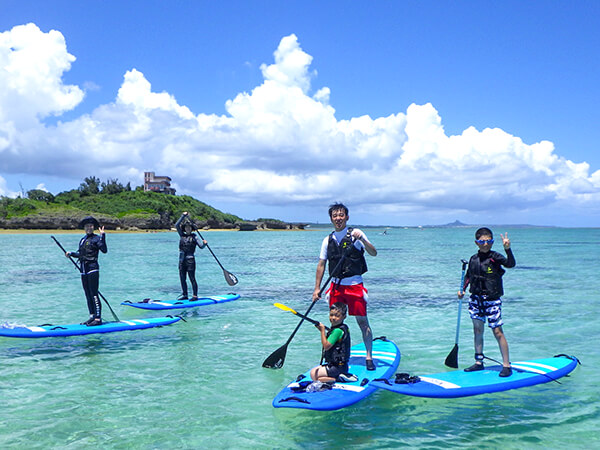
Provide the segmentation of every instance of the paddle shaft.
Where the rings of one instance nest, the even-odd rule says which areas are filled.
[[[106,304],[114,317],[116,321],[120,321],[120,320],[116,314],[107,300],[99,290],[98,294]],[[50,237],[54,240],[54,241],[65,254],[67,253],[67,252],[57,239],[53,236]],[[69,254],[68,258],[78,270],[80,272],[81,272],[81,268],[73,259]]]
[[[221,268],[221,269],[225,270],[225,269],[216,256],[208,244],[209,243],[205,243],[206,246],[214,258]],[[202,239],[204,242],[204,238],[203,237],[197,229],[196,230],[201,240]]]
[[[296,316],[297,315],[300,317],[302,317],[309,322],[315,325],[316,326],[320,325],[320,322],[296,312]],[[328,331],[331,329],[325,325],[325,330]]]
[[[232,286],[238,283],[237,277],[225,269],[215,254],[206,242],[206,246],[222,270],[227,283]],[[193,229],[197,232],[200,239],[205,240],[197,228],[189,218],[188,219]]]
[[[320,289],[319,292],[318,297],[320,297],[333,277],[333,274],[337,274],[338,270],[341,268],[347,254],[349,250],[345,250],[343,254],[335,268],[331,271],[331,275],[327,279]],[[286,346],[289,344],[302,324],[306,317],[310,312],[317,301],[314,299],[304,315],[297,314],[302,318],[287,341],[285,345]],[[355,240],[353,238],[350,248],[354,244]]]
[[[311,304],[307,310],[305,314],[301,314],[297,313],[297,315],[302,318],[286,342],[285,346],[289,345],[289,344],[295,335],[302,324],[304,320],[308,320],[310,322],[317,322],[313,321],[307,317],[310,312],[317,302],[316,300],[311,302]],[[325,289],[333,277],[331,274],[323,285],[319,292],[319,298]]]
[[[319,321],[315,320],[297,312],[294,312],[294,314],[315,325],[317,326],[321,323]],[[327,330],[330,328],[326,326],[325,325],[325,329]]]
[[[459,298],[458,314],[457,321],[457,327],[456,331],[455,344],[458,344],[460,327],[460,323],[462,304],[462,298]],[[464,260],[461,260],[462,264],[462,271],[460,284],[459,291],[462,292],[464,287],[463,285],[466,271],[466,269],[468,262]]]
[[[276,303],[275,306],[286,311],[292,312],[292,313],[317,326],[321,323],[320,322],[307,316],[300,313],[284,305]],[[329,327],[325,326],[325,329],[329,331]],[[280,305],[282,306],[277,306]]]
[[[459,297],[458,311],[456,333],[455,340],[455,344],[453,348],[446,358],[445,361],[445,365],[452,368],[458,368],[458,352],[459,348],[458,344],[460,328],[460,322],[462,306],[462,297]],[[464,260],[461,260],[462,264],[462,269],[461,282],[459,288],[459,292],[463,292],[465,272],[468,262]]]

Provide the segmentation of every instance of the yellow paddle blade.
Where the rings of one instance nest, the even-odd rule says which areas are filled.
[[[280,303],[274,303],[274,306],[285,311],[289,311],[295,314],[297,314],[297,312],[291,308],[287,306]]]

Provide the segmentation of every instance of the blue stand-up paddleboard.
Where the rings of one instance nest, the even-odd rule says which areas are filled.
[[[0,336],[19,338],[37,338],[48,337],[69,336],[116,332],[143,329],[163,326],[172,324],[180,320],[180,317],[174,317],[169,316],[163,317],[143,319],[123,320],[116,322],[106,322],[101,325],[95,326],[89,326],[77,324],[65,325],[22,326],[11,326],[4,325],[0,326]]]
[[[566,375],[573,371],[579,362],[576,357],[565,355],[558,355],[550,358],[522,361],[511,363],[513,371],[512,375],[508,377],[498,377],[502,365],[486,366],[484,370],[472,372],[465,372],[461,370],[400,379],[400,384],[394,379],[372,382],[373,386],[401,394],[420,397],[443,398],[451,398],[471,396],[520,388],[553,381]]]
[[[133,302],[125,301],[120,304],[124,305],[147,310],[155,310],[178,309],[188,308],[211,305],[215,304],[228,302],[236,300],[240,298],[239,294],[230,293],[230,294],[205,297],[200,297],[195,300],[157,300],[149,299],[139,302]]]
[[[379,338],[373,342],[373,360],[376,366],[375,371],[367,371],[365,364],[366,351],[363,343],[356,345],[352,347],[349,365],[349,372],[357,377],[357,381],[344,383],[340,382],[334,383],[331,389],[315,392],[297,392],[303,381],[310,381],[310,370],[301,375],[298,380],[289,384],[273,399],[273,406],[277,408],[296,408],[318,410],[336,410],[353,404],[373,393],[376,389],[373,385],[373,379],[390,377],[398,367],[400,360],[400,352],[394,343],[383,338]]]

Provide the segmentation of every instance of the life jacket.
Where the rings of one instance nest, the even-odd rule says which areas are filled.
[[[351,233],[354,228],[348,227],[348,231],[339,244],[334,237],[334,232],[330,233],[327,250],[329,275],[338,278],[346,278],[357,275],[361,275],[368,271],[364,253],[364,248],[358,250],[352,242]],[[352,246],[346,254],[342,267],[333,273],[348,246]]]
[[[330,336],[334,329],[339,328],[344,332],[343,337],[328,350],[323,352],[323,357],[326,362],[331,365],[343,367],[348,365],[350,357],[351,345],[350,334],[348,326],[344,323],[340,324],[340,325],[333,327],[328,331],[327,336],[328,338]]]
[[[194,234],[185,234],[180,237],[179,250],[185,254],[185,256],[193,256],[197,243],[196,238]]]
[[[469,274],[470,292],[476,295],[485,295],[492,299],[498,299],[504,294],[503,289],[502,277],[505,272],[500,263],[495,260],[496,252],[491,251],[486,254],[479,252],[471,257],[468,270]]]

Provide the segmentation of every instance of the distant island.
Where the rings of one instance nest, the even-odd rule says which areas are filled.
[[[79,228],[79,223],[84,216],[92,215],[109,230],[167,230],[172,228],[175,222],[184,211],[188,211],[199,229],[225,229],[246,231],[257,230],[270,230],[303,229],[305,225],[289,223],[275,219],[262,218],[255,220],[245,220],[235,215],[224,213],[190,196],[178,196],[144,190],[142,186],[131,189],[130,184],[123,185],[116,180],[102,181],[95,177],[87,177],[78,188],[60,193],[56,195],[39,189],[30,190],[23,196],[16,198],[0,197],[0,229],[58,229],[71,230]]]
[[[467,224],[463,223],[456,219],[454,222],[441,225],[425,225],[417,227],[419,228],[469,228],[482,227],[484,226],[496,228],[502,227],[519,228],[556,228],[552,226],[537,225],[525,224]]]
[[[454,222],[436,225],[364,225],[356,224],[355,226],[362,228],[393,228],[416,229],[447,228],[475,228],[485,226],[496,228],[502,227],[519,228],[556,228],[556,226],[546,225],[518,224],[468,224],[455,220]],[[331,228],[331,223],[327,222],[319,223],[308,222],[304,223],[304,228]]]

